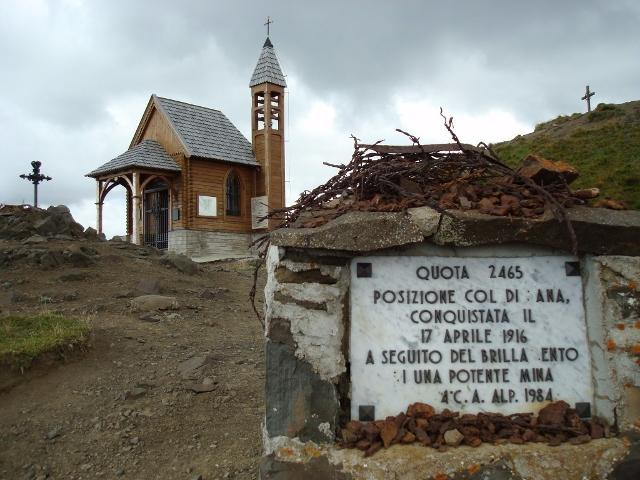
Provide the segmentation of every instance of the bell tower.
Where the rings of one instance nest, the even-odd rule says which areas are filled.
[[[269,211],[285,207],[285,162],[284,139],[285,130],[284,115],[286,82],[275,53],[273,45],[267,36],[250,82],[252,102],[252,143],[255,156],[261,167],[257,175],[256,188],[256,196],[266,196]],[[269,228],[277,227],[278,221],[269,220]]]

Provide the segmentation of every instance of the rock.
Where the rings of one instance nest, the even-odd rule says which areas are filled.
[[[60,205],[56,206],[49,206],[46,211],[52,213],[57,214],[70,214],[70,210],[67,206],[63,205]]]
[[[563,180],[568,184],[578,178],[579,172],[572,166],[564,162],[549,160],[537,155],[530,154],[523,160],[521,165],[518,170],[519,174],[532,180],[539,185],[547,185],[559,182]]]
[[[47,433],[46,438],[50,440],[51,440],[60,436],[61,434],[61,430],[59,427],[55,427]]]
[[[46,238],[40,235],[36,234],[29,237],[21,242],[24,244],[36,244],[48,242]]]
[[[417,224],[402,213],[378,212],[368,212],[364,215],[360,212],[349,212],[317,228],[293,228],[276,230],[270,234],[271,244],[286,247],[314,248],[331,250],[356,251],[370,251],[393,247],[422,241],[424,237]]]
[[[136,386],[130,390],[128,390],[124,393],[123,397],[126,399],[136,399],[140,398],[145,395],[146,395],[147,391],[145,388],[140,387]]]
[[[144,278],[139,281],[136,290],[144,294],[159,294],[164,290],[163,285],[161,280],[157,278]]]
[[[461,432],[456,429],[445,431],[444,436],[445,443],[450,446],[456,446],[460,444],[464,438]]]
[[[96,262],[88,255],[80,251],[74,250],[66,250],[63,255],[64,255],[66,262],[70,264],[75,267],[87,267],[91,266]]]
[[[139,319],[143,321],[154,323],[160,322],[162,320],[162,316],[161,316],[153,311],[152,312],[148,312],[144,313],[139,316]]]
[[[189,387],[193,392],[198,393],[204,393],[213,391],[217,387],[213,384],[208,385],[202,384],[194,384]]]
[[[430,405],[425,403],[417,402],[410,405],[407,409],[407,415],[412,417],[423,418],[428,418],[435,414],[435,409]]]
[[[195,356],[182,362],[178,365],[178,371],[183,378],[188,378],[197,370],[206,364],[209,360],[209,358],[205,356]]]
[[[93,239],[97,239],[98,238],[98,234],[97,230],[92,227],[87,227],[84,231],[84,236],[87,238]]]
[[[538,414],[538,422],[543,425],[562,426],[565,420],[565,415],[570,407],[565,401],[558,401],[549,404],[540,410]]]
[[[433,222],[422,222],[414,219],[422,216],[430,218],[439,214],[429,207],[412,208],[410,217],[399,213],[369,212],[350,212],[339,217],[318,228],[293,228],[276,230],[269,235],[272,245],[287,247],[316,248],[334,252],[347,251],[363,252],[409,244],[420,241],[429,236],[434,244],[457,247],[519,243],[569,250],[572,246],[566,225],[548,213],[539,218],[506,217],[483,214],[473,210],[448,210],[446,215],[441,216],[437,230],[433,234]],[[602,255],[621,255],[636,256],[640,254],[640,210],[617,210],[583,207],[575,207],[566,210],[576,234],[580,252]],[[424,232],[419,225],[426,225]],[[602,242],[602,238],[607,238],[608,242]]]
[[[129,443],[132,445],[137,445],[139,442],[139,437],[135,436],[129,439]]]
[[[165,315],[166,320],[173,321],[180,320],[181,318],[180,314],[176,313],[170,313]]]
[[[65,234],[57,234],[53,237],[55,240],[64,241],[73,241],[74,239],[71,235]]]
[[[201,291],[198,295],[199,298],[204,299],[214,299],[218,297],[221,293],[224,293],[229,291],[229,289],[220,287],[220,288],[209,289],[205,289]]]
[[[161,264],[175,268],[181,272],[186,274],[193,275],[198,273],[199,269],[198,264],[194,262],[188,257],[184,255],[180,254],[171,253],[167,253],[162,256],[160,260]]]
[[[59,266],[63,264],[65,260],[61,252],[53,250],[49,251],[43,253],[40,257],[39,262],[42,267],[46,269],[52,269]]]
[[[118,468],[114,470],[114,475],[118,476],[123,476],[125,474],[125,470],[122,468]]]
[[[137,311],[146,312],[160,310],[179,309],[179,303],[175,297],[156,295],[144,295],[142,296],[138,296],[131,300],[130,304],[132,311]]]

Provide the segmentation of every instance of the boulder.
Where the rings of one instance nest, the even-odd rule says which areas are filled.
[[[160,294],[164,289],[163,283],[160,279],[156,278],[142,278],[139,282],[136,288],[137,291],[144,294]]]
[[[21,242],[24,244],[36,244],[43,243],[47,242],[47,239],[40,235],[36,234],[29,237]]]
[[[130,303],[131,309],[134,311],[146,312],[158,310],[162,310],[179,309],[179,304],[176,297],[156,295],[144,295],[133,298]]]
[[[162,256],[160,260],[161,264],[174,268],[185,274],[192,275],[197,274],[199,270],[198,264],[194,262],[188,257],[184,255],[180,254],[171,253],[167,253]]]

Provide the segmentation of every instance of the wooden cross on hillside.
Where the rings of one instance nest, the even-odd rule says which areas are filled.
[[[267,37],[269,37],[270,31],[270,24],[274,23],[273,22],[270,18],[268,15],[266,23],[264,24],[267,28]]]
[[[591,112],[590,99],[594,94],[595,96],[595,92],[590,92],[589,87],[589,85],[587,85],[586,88],[586,92],[584,96],[580,99],[588,101],[587,102],[588,112]]]

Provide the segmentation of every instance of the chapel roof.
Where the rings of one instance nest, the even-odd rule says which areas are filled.
[[[218,110],[208,108],[179,101],[152,95],[152,98],[161,111],[165,114],[186,149],[185,156],[202,158],[255,166],[259,165],[253,153],[252,145],[224,114]]]
[[[180,172],[181,168],[169,155],[156,140],[145,139],[135,146],[89,173],[86,175],[90,177],[97,177],[101,175],[123,170],[130,168],[147,168],[157,170]]]
[[[273,45],[268,37],[267,37],[252,76],[249,86],[252,87],[264,83],[270,83],[284,87],[286,87],[286,82],[275,53]]]

